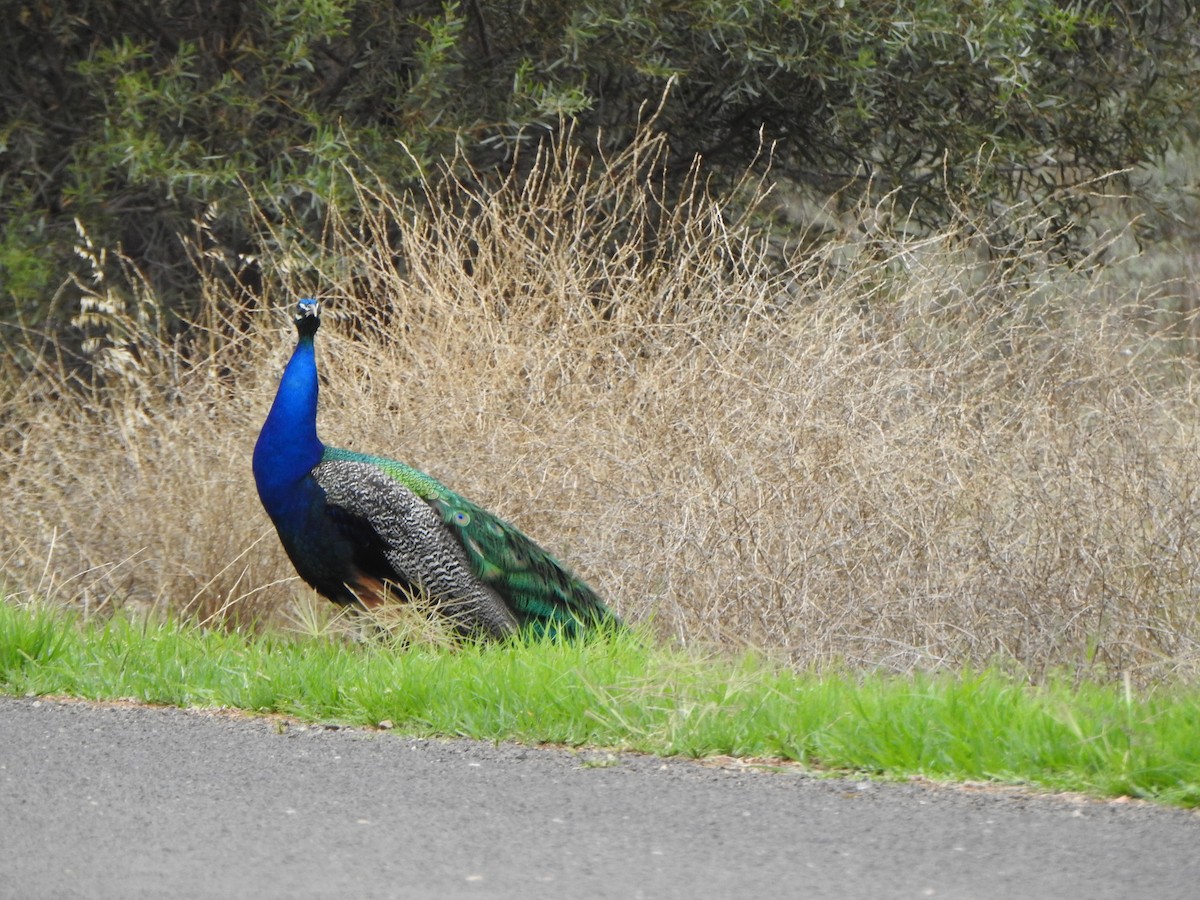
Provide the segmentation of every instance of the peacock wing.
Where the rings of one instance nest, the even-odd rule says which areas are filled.
[[[494,587],[477,577],[458,536],[448,529],[439,514],[409,487],[372,462],[325,457],[312,474],[325,493],[327,503],[346,519],[364,523],[376,537],[374,542],[392,571],[366,574],[417,587],[443,612],[465,631],[499,637],[516,631],[517,621]]]
[[[579,629],[613,617],[596,593],[548,552],[513,525],[443,487],[426,501],[439,515],[441,521],[458,539],[476,576],[493,587],[506,600],[520,622],[572,634]]]
[[[336,448],[325,448],[325,461],[365,462],[372,465],[426,503],[459,545],[474,576],[497,593],[520,624],[532,626],[535,631],[551,630],[568,635],[575,635],[590,625],[604,621],[617,622],[617,618],[589,586],[573,574],[549,553],[514,526],[451,490],[434,478],[399,461]]]

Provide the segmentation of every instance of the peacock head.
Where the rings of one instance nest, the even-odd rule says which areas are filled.
[[[301,335],[311,335],[315,333],[320,324],[319,303],[315,298],[307,297],[299,300],[297,306],[297,315],[294,321],[298,331]]]

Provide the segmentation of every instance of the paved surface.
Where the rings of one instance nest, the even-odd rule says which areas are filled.
[[[801,774],[739,770],[637,757],[409,739],[392,734],[329,729],[210,713],[0,698],[0,898],[533,898],[1022,898],[1195,898],[1200,896],[1200,814],[1141,805],[1027,796],[1014,792],[812,779]]]

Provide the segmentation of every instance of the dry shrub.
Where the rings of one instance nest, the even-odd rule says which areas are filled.
[[[212,359],[193,360],[166,334],[145,283],[131,270],[120,285],[107,284],[100,276],[88,286],[75,325],[86,334],[87,361],[71,358],[29,334],[5,355],[10,365],[3,374],[2,445],[6,514],[0,526],[0,556],[5,591],[77,605],[87,612],[101,613],[117,606],[156,607],[184,616],[245,622],[262,614],[261,608],[243,603],[281,575],[280,567],[268,557],[266,533],[246,497],[246,461],[253,446],[257,398],[216,377]],[[227,352],[244,359],[246,351],[234,344]]]
[[[459,184],[436,192],[432,212],[418,214],[381,186],[358,184],[371,214],[360,221],[332,221],[323,249],[287,244],[278,226],[262,264],[279,278],[274,310],[261,315],[211,277],[206,349],[173,347],[138,301],[116,302],[108,285],[91,285],[93,315],[103,306],[102,386],[80,389],[53,358],[5,386],[2,552],[8,588],[91,603],[148,603],[225,624],[267,620],[305,589],[293,577],[255,494],[248,459],[294,337],[282,309],[313,289],[327,300],[317,351],[324,378],[320,427],[326,442],[396,456],[431,473],[521,526],[581,571],[624,616],[682,641],[756,646],[799,665],[842,663],[904,670],[1012,659],[1035,677],[1050,666],[1151,678],[1194,676],[1197,656],[1197,392],[1192,371],[1147,324],[1141,310],[1069,267],[1030,258],[1014,268],[987,265],[964,230],[911,241],[876,235],[787,249],[755,227],[770,211],[760,186],[747,182],[714,199],[696,184],[673,196],[658,178],[658,147],[650,140],[593,173],[563,150],[533,160],[529,176],[486,188]]]

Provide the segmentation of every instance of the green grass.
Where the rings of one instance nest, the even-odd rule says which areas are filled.
[[[256,637],[124,619],[85,623],[57,612],[0,602],[0,691],[15,695],[67,695],[97,700],[125,699],[188,707],[227,707],[364,726],[388,724],[400,733],[623,749],[657,754],[794,760],[818,771],[949,780],[985,780],[1108,796],[1125,795],[1185,806],[1200,806],[1200,691],[1180,687],[1138,693],[1118,685],[1050,682],[1034,687],[996,671],[959,675],[801,674],[749,654],[736,658],[669,650],[632,635],[579,644],[532,643],[485,647],[397,649],[275,634]]]

